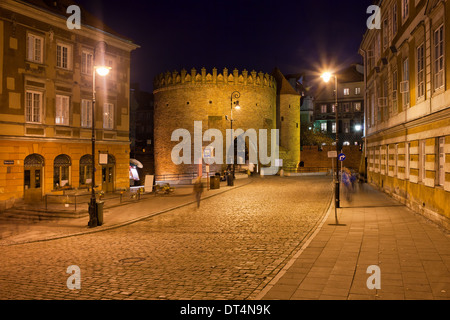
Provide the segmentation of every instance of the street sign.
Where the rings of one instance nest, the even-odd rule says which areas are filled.
[[[337,156],[337,151],[328,151],[328,158],[336,158]]]
[[[341,153],[340,153],[338,157],[339,159],[339,161],[344,161],[346,158],[345,154]]]
[[[213,148],[209,146],[207,147],[205,147],[203,151],[203,158],[206,159],[212,158],[212,150]]]

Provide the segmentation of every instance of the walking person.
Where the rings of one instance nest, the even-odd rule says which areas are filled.
[[[200,176],[196,180],[196,181],[194,184],[194,192],[196,197],[197,203],[197,208],[201,207],[200,206],[200,203],[201,197],[203,190],[204,186]]]
[[[351,173],[349,169],[348,168],[344,168],[343,170],[342,177],[342,182],[345,188],[346,197],[347,201],[351,202],[352,183],[351,180]]]

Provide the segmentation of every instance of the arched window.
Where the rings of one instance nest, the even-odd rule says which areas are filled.
[[[79,184],[80,186],[89,185],[92,183],[92,155],[87,154],[83,156],[82,156],[80,160],[79,169]]]
[[[54,189],[62,187],[70,186],[70,174],[71,160],[69,156],[64,154],[62,154],[57,156],[54,160]]]

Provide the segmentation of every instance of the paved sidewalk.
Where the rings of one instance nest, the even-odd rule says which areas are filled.
[[[175,193],[168,195],[156,195],[152,194],[144,195],[141,200],[133,202],[128,202],[120,205],[118,201],[112,201],[112,206],[108,206],[104,208],[104,222],[102,226],[91,228],[87,226],[89,219],[88,213],[79,218],[62,218],[50,221],[41,221],[37,222],[27,221],[16,221],[0,220],[0,245],[8,245],[38,241],[50,240],[70,236],[78,235],[106,230],[129,224],[143,219],[169,211],[187,205],[196,205],[196,200],[194,195],[192,186],[175,186]],[[202,197],[202,199],[208,198],[245,185],[252,182],[253,178],[245,178],[243,179],[236,179],[233,187],[227,186],[227,182],[222,182],[219,189],[209,190],[205,187]]]
[[[340,225],[336,226],[334,206],[331,207],[321,225],[294,257],[269,285],[261,292],[257,299],[303,300],[307,299],[346,300],[423,300],[427,299],[446,300],[450,299],[450,234],[391,198],[365,183],[359,192],[353,195],[353,202],[341,201],[341,207],[338,211],[338,220]],[[367,268],[372,265],[380,267],[381,281],[381,289],[368,289],[367,282],[372,273],[367,273]]]

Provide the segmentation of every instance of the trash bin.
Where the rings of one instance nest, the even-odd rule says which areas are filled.
[[[100,226],[103,224],[103,211],[104,201],[98,201],[96,202],[97,208],[97,225]]]
[[[227,186],[234,186],[234,181],[233,176],[232,174],[228,174],[227,177]]]
[[[210,178],[210,189],[220,189],[220,176],[213,176],[211,177]]]

